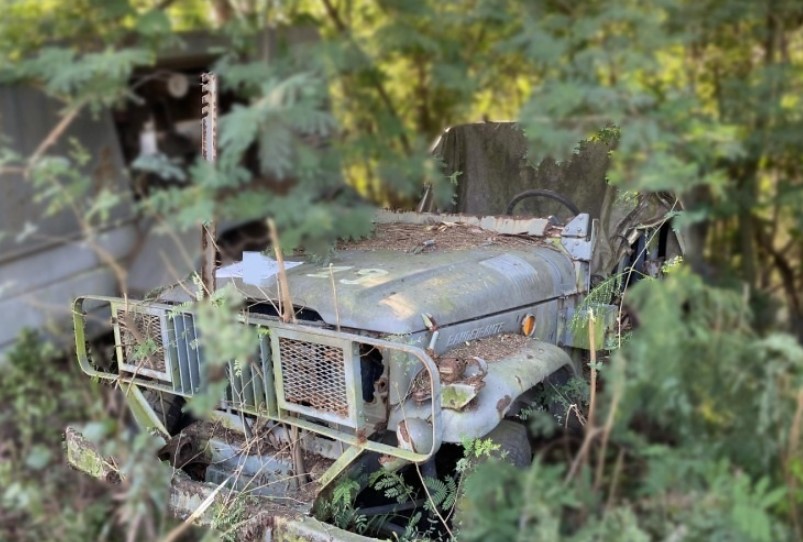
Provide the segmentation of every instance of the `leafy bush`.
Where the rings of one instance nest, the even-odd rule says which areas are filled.
[[[72,542],[101,539],[153,540],[172,526],[173,520],[167,515],[166,500],[172,468],[155,460],[158,446],[150,434],[129,430],[125,419],[111,419],[109,409],[111,400],[123,400],[111,390],[94,384],[78,371],[77,365],[57,353],[52,346],[32,331],[25,331],[7,356],[0,381],[0,404],[5,405],[0,416],[0,540],[28,541],[53,540]],[[66,462],[62,440],[65,426],[81,424],[84,435],[97,443],[105,456],[114,457],[118,484],[106,484],[71,469]]]
[[[101,484],[69,469],[63,459],[61,440],[64,427],[69,423],[84,419],[94,407],[95,399],[85,379],[56,356],[55,350],[34,332],[26,331],[21,336],[15,348],[8,352],[6,363],[1,366],[0,391],[0,464],[0,540],[52,540],[77,541],[95,539],[107,523],[112,508],[107,489]]]
[[[741,293],[705,285],[699,277],[680,270],[663,281],[644,281],[627,295],[627,301],[641,325],[610,362],[599,369],[602,389],[597,418],[606,422],[586,426],[585,444],[565,465],[537,458],[525,477],[506,464],[484,464],[468,481],[459,519],[461,540],[730,540],[766,542],[796,539],[795,522],[803,509],[800,490],[801,432],[803,401],[803,350],[791,336],[777,334],[761,337],[752,330],[750,309]]]

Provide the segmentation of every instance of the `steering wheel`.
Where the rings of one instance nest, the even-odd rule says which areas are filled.
[[[525,199],[537,197],[541,197],[551,199],[557,201],[570,210],[575,215],[580,214],[580,211],[576,205],[570,200],[564,196],[554,191],[546,189],[531,189],[522,192],[513,197],[508,204],[506,210],[506,215],[512,215],[515,207],[518,203]]]

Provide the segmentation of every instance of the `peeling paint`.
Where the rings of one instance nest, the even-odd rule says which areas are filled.
[[[461,410],[473,399],[477,396],[477,391],[473,386],[462,384],[452,384],[442,388],[441,404],[443,408],[447,408],[455,410]]]
[[[508,394],[498,400],[496,407],[497,411],[502,418],[506,412],[512,401],[511,397]]]
[[[406,443],[410,443],[411,441],[407,427],[406,421],[405,423],[404,421],[398,425],[400,440]]]

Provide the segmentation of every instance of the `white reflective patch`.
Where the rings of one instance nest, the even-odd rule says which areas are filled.
[[[322,267],[322,271],[315,273],[310,273],[306,275],[307,277],[318,278],[329,278],[330,274],[334,274],[344,272],[349,270],[353,268],[353,266],[332,266],[323,268]]]
[[[360,277],[354,280],[346,279],[341,279],[339,283],[346,284],[366,284],[373,281],[376,278],[387,275],[388,271],[376,268],[367,268],[365,269],[360,269],[355,273]]]
[[[530,263],[519,257],[512,254],[506,253],[480,262],[481,265],[494,270],[506,276],[512,277],[519,277],[523,274],[530,275],[537,275],[537,271]]]
[[[216,270],[216,279],[231,278],[240,278],[247,284],[262,285],[278,273],[278,263],[274,260],[258,252],[252,252],[244,251],[242,260]],[[286,270],[299,265],[304,262],[285,261],[284,264]]]

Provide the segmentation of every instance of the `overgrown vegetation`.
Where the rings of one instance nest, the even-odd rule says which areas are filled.
[[[443,486],[427,485],[429,507],[447,515],[458,509],[453,532],[460,540],[803,540],[803,249],[803,8],[794,0],[704,0],[544,2],[393,0],[198,1],[98,0],[59,2],[8,0],[0,24],[0,78],[36,86],[61,105],[64,123],[132,99],[131,74],[182,41],[176,31],[201,28],[229,39],[216,67],[223,84],[244,99],[220,122],[220,164],[194,163],[185,174],[166,159],[141,160],[140,170],[187,181],[183,190],[169,188],[137,202],[143,215],[164,217],[175,227],[194,227],[199,221],[274,217],[286,244],[325,253],[334,238],[367,232],[370,208],[339,187],[343,178],[377,204],[409,204],[427,181],[445,201],[453,188],[427,152],[431,139],[449,124],[488,117],[520,119],[532,144],[530,162],[570,157],[578,142],[598,134],[616,134],[610,181],[633,191],[672,191],[680,200],[674,225],[686,238],[687,261],[662,281],[644,280],[623,297],[637,326],[627,342],[592,368],[599,381],[582,413],[586,424],[580,441],[568,440],[563,457],[540,451],[524,475],[501,462],[489,462],[464,479],[462,470]],[[109,446],[121,456],[123,505],[111,503],[112,490],[60,468],[59,433],[65,423],[88,416],[101,420],[88,429],[103,442],[121,425],[105,415],[91,384],[70,369],[53,370],[51,353],[29,334],[0,368],[2,536],[13,540],[127,538],[153,539],[166,530],[163,489],[169,473],[151,459],[152,445],[145,436]],[[90,235],[126,194],[105,189],[85,199],[91,184],[82,169],[92,159],[79,144],[62,153],[52,145],[65,131],[55,125],[50,142],[28,157],[0,149],[2,175],[17,175],[39,187],[44,213],[73,206]],[[312,52],[265,65],[253,44],[265,24],[311,24],[322,37]],[[339,523],[363,531],[370,527],[353,506],[354,486],[343,486],[332,503]],[[545,417],[533,415],[534,432],[546,431]],[[255,177],[243,167],[256,149]],[[118,281],[125,292],[125,271],[119,268]],[[28,230],[1,233],[30,237]]]
[[[65,359],[49,342],[33,331],[25,331],[7,356],[0,385],[0,476],[0,540],[21,541],[50,540],[68,542],[92,540],[153,540],[176,529],[176,540],[217,539],[216,535],[192,529],[180,536],[175,521],[167,512],[168,485],[174,473],[172,467],[154,460],[160,444],[149,434],[136,430],[123,405],[123,392],[87,380],[71,359]],[[110,477],[104,481],[93,479],[67,465],[64,446],[64,430],[68,425],[79,428],[85,437],[100,447],[103,454],[114,459]],[[227,524],[220,524],[220,532],[225,534]]]
[[[0,384],[0,441],[3,445],[0,449],[0,538],[4,540],[40,540],[53,537],[53,533],[60,533],[61,540],[84,540],[96,537],[106,524],[112,505],[110,500],[96,498],[109,491],[99,483],[85,478],[67,469],[61,449],[62,429],[66,424],[82,419],[95,402],[91,389],[75,370],[52,371],[54,352],[33,333],[26,333],[13,351],[9,353]]]
[[[467,483],[460,540],[667,540],[798,540],[802,501],[800,432],[803,409],[803,350],[791,337],[777,334],[759,338],[750,328],[750,315],[746,299],[737,292],[707,287],[699,278],[685,271],[671,276],[662,282],[646,281],[631,291],[627,299],[640,322],[661,321],[661,328],[643,324],[607,364],[599,366],[602,390],[596,406],[596,421],[589,416],[582,445],[562,462],[537,456],[526,477],[504,463],[484,465]]]
[[[34,332],[26,332],[20,338],[16,347],[8,354],[0,387],[0,404],[4,405],[0,418],[0,435],[2,442],[2,459],[0,469],[0,539],[17,541],[50,540],[75,541],[95,539],[118,540],[130,536],[151,537],[169,524],[163,511],[170,469],[150,459],[156,451],[149,435],[132,433],[119,426],[124,420],[111,418],[107,409],[112,399],[109,394],[84,378],[71,361],[57,355],[53,347]],[[115,454],[121,484],[111,485],[89,478],[67,466],[63,448],[63,430],[69,424],[82,426],[86,436],[102,444],[104,451]]]
[[[453,519],[456,512],[459,498],[463,495],[465,483],[479,466],[489,461],[504,461],[507,453],[491,439],[477,439],[464,442],[462,456],[456,462],[452,471],[444,476],[434,477],[426,474],[419,468],[407,468],[405,472],[378,470],[371,473],[360,473],[343,479],[334,487],[331,497],[323,506],[318,514],[341,528],[368,535],[380,537],[390,536],[400,540],[417,540],[454,538]],[[390,504],[360,509],[356,504],[359,493],[367,487],[375,491]]]

